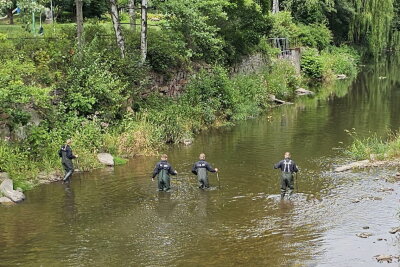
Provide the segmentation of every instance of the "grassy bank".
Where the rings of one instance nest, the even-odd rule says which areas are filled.
[[[347,132],[353,137],[353,142],[347,150],[346,153],[356,160],[372,159],[381,160],[388,160],[400,157],[400,131],[389,133],[386,138],[379,137],[375,135],[363,138],[358,137],[356,132],[352,131]]]
[[[9,129],[10,133],[5,132],[0,143],[0,170],[9,173],[17,186],[26,190],[38,183],[38,174],[61,169],[57,151],[67,138],[72,138],[74,152],[80,156],[75,165],[82,171],[100,167],[96,155],[100,152],[107,152],[121,158],[158,153],[166,144],[180,142],[188,138],[194,138],[197,133],[212,127],[218,127],[259,115],[270,108],[269,95],[285,100],[293,100],[295,88],[311,83],[332,81],[335,74],[346,74],[350,76],[356,74],[357,55],[351,48],[326,46],[321,50],[310,47],[306,49],[302,59],[302,74],[298,76],[290,62],[275,59],[276,50],[270,48],[264,37],[245,52],[258,52],[271,59],[271,63],[258,73],[230,76],[229,71],[233,53],[223,58],[221,50],[190,50],[179,33],[149,29],[149,42],[148,61],[145,66],[138,67],[138,37],[136,33],[126,34],[127,56],[121,60],[110,28],[100,24],[85,24],[85,48],[78,52],[75,42],[75,29],[73,25],[57,25],[56,32],[42,37],[24,39],[25,33],[0,34],[1,63],[0,70],[0,114],[1,120],[0,129]],[[150,90],[152,86],[149,76],[155,73],[163,75],[166,80],[170,79],[176,70],[184,70],[193,74],[179,97],[170,98]],[[214,62],[207,62],[205,58],[215,58]],[[199,71],[194,71],[194,66],[202,66]]]

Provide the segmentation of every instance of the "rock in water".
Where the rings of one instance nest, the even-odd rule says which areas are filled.
[[[309,90],[303,88],[299,88],[295,90],[295,91],[298,96],[309,95],[314,95],[315,93]]]
[[[15,203],[13,201],[6,197],[0,197],[0,204],[10,204]]]
[[[360,233],[355,235],[361,238],[368,238],[369,236],[373,236],[371,235],[373,234],[369,233],[363,232],[365,233]]]
[[[400,227],[394,227],[396,228],[392,228],[389,232],[390,234],[394,234],[398,232],[400,232]]]
[[[345,79],[348,77],[344,74],[338,74],[337,77],[337,79],[342,80],[340,79]]]
[[[99,153],[97,156],[99,161],[103,164],[109,166],[114,166],[114,160],[112,155],[108,153]]]
[[[25,195],[21,192],[17,191],[13,189],[13,181],[10,179],[6,179],[1,183],[0,188],[0,192],[5,196],[15,202],[20,202],[24,200],[25,199]]]

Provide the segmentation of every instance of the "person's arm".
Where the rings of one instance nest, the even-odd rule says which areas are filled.
[[[62,157],[62,147],[58,152],[59,157]]]
[[[297,172],[296,173],[299,171],[297,166],[295,162],[293,162],[293,172]]]
[[[169,171],[168,169],[169,174],[173,175],[177,175],[177,171],[175,170],[174,169],[170,164]]]
[[[75,159],[76,157],[77,156],[73,155],[72,150],[68,145],[66,148],[66,153],[68,158],[71,159]]]
[[[155,177],[159,172],[159,163],[157,163],[153,171],[152,178],[153,180]]]
[[[207,161],[206,165],[206,169],[211,172],[217,172],[218,171],[217,167],[216,169],[212,168],[212,167]]]
[[[274,165],[274,169],[276,169],[281,168],[282,164],[282,161],[278,162],[278,163]]]
[[[193,164],[192,171],[193,174],[197,175],[197,168],[196,164],[197,163]]]

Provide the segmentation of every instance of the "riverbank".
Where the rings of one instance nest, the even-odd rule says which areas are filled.
[[[354,50],[346,46],[338,47],[329,46],[321,51],[305,46],[300,65],[302,70],[299,75],[289,60],[277,59],[277,50],[272,48],[265,38],[253,49],[265,59],[264,65],[254,72],[232,73],[230,65],[212,64],[201,62],[182,62],[169,69],[158,69],[161,58],[150,58],[148,66],[137,69],[135,54],[125,60],[105,48],[115,45],[111,40],[100,39],[96,36],[106,33],[104,27],[96,25],[87,25],[86,45],[82,54],[75,52],[73,28],[60,26],[56,33],[58,38],[8,39],[6,35],[1,37],[0,45],[7,53],[0,55],[5,62],[0,68],[0,82],[5,85],[0,101],[3,110],[1,114],[0,170],[9,173],[16,186],[25,191],[43,182],[43,174],[49,173],[52,178],[55,170],[61,172],[57,151],[68,137],[74,140],[73,151],[81,157],[74,163],[79,170],[88,171],[103,166],[98,162],[97,154],[104,152],[112,154],[116,158],[129,158],[140,155],[152,155],[164,149],[166,144],[189,142],[200,132],[212,128],[235,124],[239,121],[255,117],[269,110],[272,105],[271,97],[289,102],[295,99],[295,90],[301,87],[309,88],[309,84],[334,82],[337,73],[353,77],[357,71],[358,55]],[[159,51],[172,57],[167,60],[182,60],[178,54],[171,54],[170,49],[180,50],[168,43],[162,43],[164,50]],[[149,50],[158,48],[161,43],[153,42],[154,47]],[[154,31],[154,37],[160,36],[160,31]],[[10,55],[15,54],[21,55],[18,59]],[[155,82],[153,76],[162,77]]]

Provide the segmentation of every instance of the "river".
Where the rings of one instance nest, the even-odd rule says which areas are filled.
[[[158,157],[141,157],[131,160],[127,165],[74,175],[71,186],[58,183],[42,185],[26,193],[27,199],[21,204],[9,207],[0,206],[0,266],[280,266],[381,266],[373,257],[379,254],[400,255],[400,236],[387,233],[393,227],[399,226],[399,185],[384,181],[397,171],[393,167],[338,174],[332,172],[333,166],[349,161],[342,149],[351,142],[351,137],[344,131],[354,128],[360,136],[385,135],[388,129],[398,129],[400,125],[400,80],[398,60],[389,59],[380,63],[365,66],[354,81],[339,81],[334,85],[323,89],[316,97],[299,99],[292,105],[281,106],[260,117],[239,123],[235,126],[211,130],[198,135],[191,146],[178,145],[167,148],[169,160],[180,174],[172,180],[173,190],[168,193],[156,191],[156,182],[151,182],[150,175]],[[278,201],[279,187],[279,172],[272,168],[273,164],[281,160],[285,151],[290,151],[301,170],[297,180],[298,192],[291,201]],[[200,152],[206,153],[208,161],[220,169],[218,182],[214,173],[209,176],[213,188],[207,191],[200,190],[190,169]],[[355,235],[362,232],[369,232],[373,235],[364,239]],[[380,188],[393,188],[395,191],[379,192]],[[398,262],[393,262],[388,266],[398,266]]]

